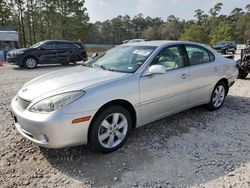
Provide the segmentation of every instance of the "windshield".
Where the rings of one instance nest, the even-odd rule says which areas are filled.
[[[29,47],[30,48],[36,48],[43,44],[45,41],[40,41],[42,42],[39,42]]]
[[[97,66],[107,70],[121,72],[132,73],[136,71],[146,60],[156,48],[157,47],[149,46],[119,46],[115,48],[114,48],[99,56],[90,62],[90,63],[93,67]]]

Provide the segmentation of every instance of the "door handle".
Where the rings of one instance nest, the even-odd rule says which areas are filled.
[[[185,73],[181,75],[180,78],[185,79],[189,76],[189,74],[185,74]]]
[[[216,72],[219,70],[217,69],[219,68],[215,67],[212,69]]]

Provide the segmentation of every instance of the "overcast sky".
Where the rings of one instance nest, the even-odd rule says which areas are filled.
[[[85,3],[91,22],[99,21],[103,21],[109,19],[111,19],[119,15],[128,15],[132,17],[142,12],[144,16],[156,17],[160,17],[165,20],[170,15],[174,15],[182,19],[194,19],[194,10],[200,9],[206,12],[218,2],[223,2],[223,7],[221,13],[224,14],[228,14],[236,7],[245,9],[246,4],[250,4],[250,0],[220,0],[222,1],[214,0],[85,0]]]

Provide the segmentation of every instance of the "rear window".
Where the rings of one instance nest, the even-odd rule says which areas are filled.
[[[80,48],[85,48],[85,46],[80,42],[74,42],[75,45]]]

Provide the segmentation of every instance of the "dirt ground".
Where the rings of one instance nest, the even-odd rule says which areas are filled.
[[[84,146],[56,150],[39,148],[21,136],[14,127],[12,119],[9,112],[11,100],[23,84],[27,81],[40,75],[59,69],[65,69],[71,66],[43,66],[33,70],[20,69],[14,66],[6,65],[0,68],[0,172],[0,187],[160,187],[246,187],[250,187],[250,76],[245,80],[237,80],[235,84],[231,89],[223,107],[219,111],[209,112],[205,107],[197,107],[166,118],[134,130],[124,146],[118,151],[105,155],[92,153]]]

